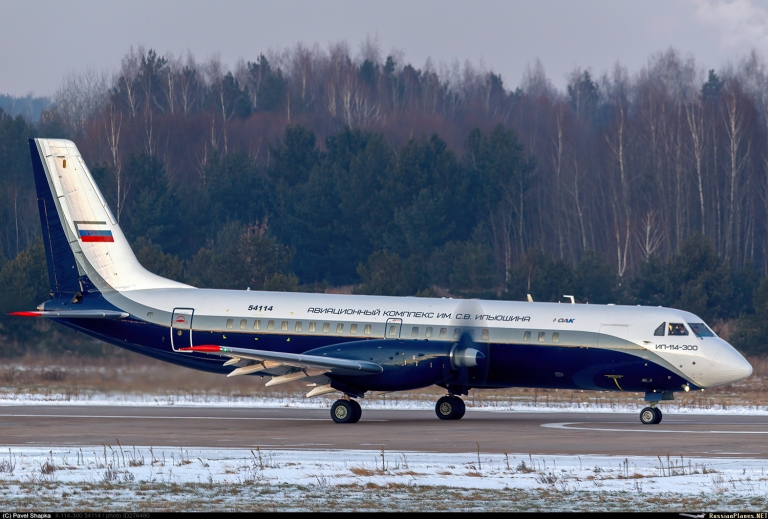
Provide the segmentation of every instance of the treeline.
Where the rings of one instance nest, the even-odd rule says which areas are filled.
[[[510,91],[495,73],[467,66],[415,68],[397,55],[382,56],[375,45],[365,44],[357,56],[341,43],[326,51],[300,46],[286,52],[260,55],[229,70],[216,60],[203,63],[140,49],[129,51],[114,78],[91,73],[69,76],[37,124],[0,113],[0,139],[4,189],[0,195],[0,240],[4,265],[0,280],[6,289],[18,278],[19,263],[34,256],[39,228],[25,137],[33,135],[74,138],[138,255],[149,270],[202,287],[321,291],[346,284],[359,293],[526,299],[555,301],[570,293],[583,302],[667,305],[688,309],[722,328],[745,349],[759,352],[766,341],[758,316],[768,311],[768,290],[760,284],[768,269],[768,156],[766,127],[768,71],[755,53],[733,66],[706,72],[673,50],[652,56],[647,67],[632,76],[620,67],[597,78],[587,70],[575,69],[565,92],[554,89],[539,63],[527,70],[521,85]],[[38,288],[39,279],[23,282]]]
[[[40,118],[43,112],[51,106],[51,100],[46,97],[37,97],[30,94],[22,97],[0,94],[0,108],[6,113],[13,117],[20,115],[25,119],[31,122],[36,123]]]

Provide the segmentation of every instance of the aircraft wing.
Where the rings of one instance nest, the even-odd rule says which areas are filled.
[[[64,311],[25,311],[9,312],[8,316],[35,317],[60,318],[79,318],[102,319],[121,319],[129,317],[129,313],[111,310],[68,310]]]
[[[381,373],[384,369],[379,365],[372,362],[323,356],[279,352],[219,346],[215,345],[201,345],[182,348],[178,351],[196,352],[229,357],[231,362],[236,359],[246,359],[260,364],[261,368],[248,366],[240,368],[230,375],[251,373],[279,365],[295,369],[302,370],[342,371],[346,374],[372,374]]]

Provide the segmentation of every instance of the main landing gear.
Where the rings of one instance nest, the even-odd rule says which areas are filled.
[[[640,413],[640,422],[646,425],[655,424],[659,424],[662,420],[663,416],[661,410],[655,407],[645,407]]]
[[[331,406],[331,416],[335,423],[357,423],[360,419],[362,414],[362,410],[360,405],[357,401],[350,399],[339,399]]]
[[[437,416],[442,420],[457,420],[462,418],[465,413],[465,405],[462,399],[454,395],[440,397],[435,406],[435,411]]]

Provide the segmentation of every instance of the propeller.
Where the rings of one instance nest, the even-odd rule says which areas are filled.
[[[462,367],[467,368],[476,367],[479,360],[485,359],[485,355],[475,347],[474,340],[468,332],[464,332],[460,338],[459,342],[451,348],[450,357],[451,366],[453,370],[457,370]]]

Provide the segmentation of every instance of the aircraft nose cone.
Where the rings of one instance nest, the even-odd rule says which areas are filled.
[[[712,385],[721,385],[736,382],[745,379],[751,375],[753,371],[751,364],[737,351],[733,347],[726,343],[720,350],[713,360],[713,364],[710,375]]]

